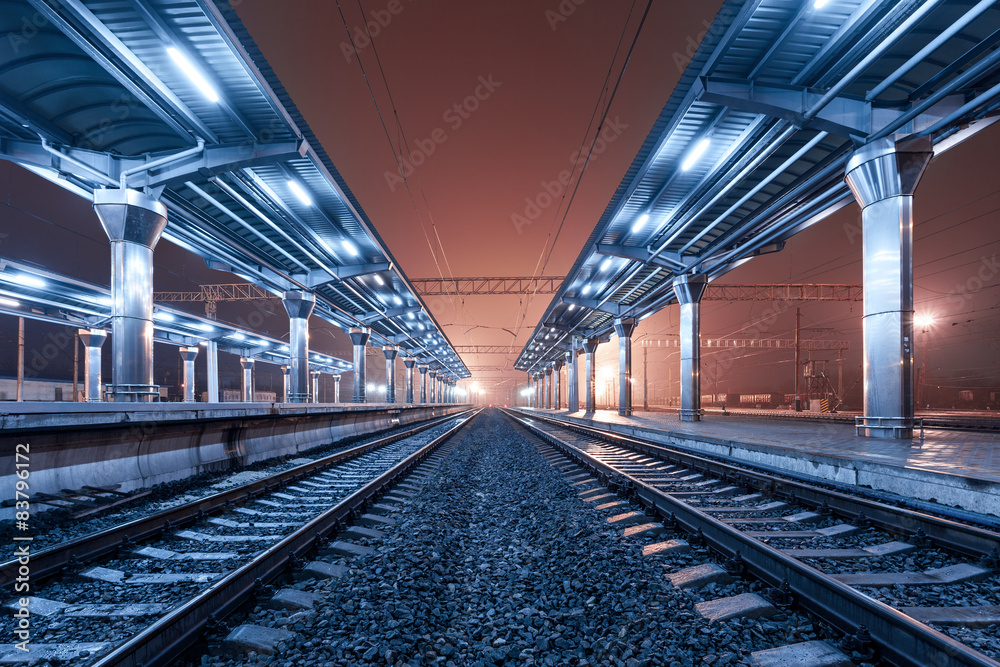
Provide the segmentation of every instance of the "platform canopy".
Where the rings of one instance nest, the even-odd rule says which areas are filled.
[[[0,258],[0,313],[84,329],[110,330],[112,297],[108,289],[10,259]],[[218,349],[244,357],[279,365],[288,365],[290,357],[287,343],[283,340],[261,335],[246,328],[212,320],[157,303],[154,307],[154,341],[184,347],[194,347],[208,340],[216,340]],[[312,351],[310,355],[310,368],[324,373],[337,374],[352,371],[354,363]]]
[[[279,295],[289,290],[316,293],[316,315],[342,328],[371,327],[374,344],[390,344],[453,377],[470,376],[445,335],[401,269],[227,1],[197,0],[8,0],[0,20],[0,155],[92,200],[94,189],[128,187],[158,197],[169,210],[165,238],[204,258],[208,267],[229,272]]]
[[[1000,11],[993,2],[947,2],[940,0],[727,0],[694,53],[679,45],[673,59],[684,73],[584,247],[516,361],[515,368],[531,373],[564,356],[573,337],[604,338],[612,333],[614,318],[643,318],[674,302],[673,279],[682,274],[704,275],[712,280],[758,255],[779,251],[788,238],[854,201],[844,180],[845,164],[853,150],[882,137],[930,137],[938,154],[993,123],[1000,93]]]

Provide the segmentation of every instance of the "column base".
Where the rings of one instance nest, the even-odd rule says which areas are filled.
[[[626,409],[619,409],[617,413],[621,416],[632,416],[633,412],[634,411],[630,408]]]
[[[702,421],[702,411],[699,409],[682,409],[684,408],[678,410],[678,416],[680,421],[691,422]]]
[[[158,385],[123,384],[119,385],[109,384],[106,390],[109,402],[152,402],[155,397],[158,401],[160,394]]]
[[[919,428],[922,437],[923,431],[922,419],[895,417],[859,416],[855,418],[856,434],[860,436],[881,439],[912,439],[914,435],[914,428]]]
[[[291,403],[310,403],[311,401],[312,394],[308,393],[290,393],[287,397],[286,402]]]

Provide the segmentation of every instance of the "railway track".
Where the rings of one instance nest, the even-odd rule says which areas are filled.
[[[30,653],[7,650],[0,657],[0,662],[46,661],[51,664],[140,665],[147,667],[166,664],[199,639],[200,635],[266,588],[267,584],[290,569],[305,567],[330,576],[336,568],[320,560],[307,563],[307,555],[343,528],[347,521],[361,517],[363,508],[428,457],[470,421],[469,412],[427,423],[269,476],[244,485],[31,554],[31,590],[17,592],[29,600],[32,637],[57,637],[56,641],[33,641]],[[10,587],[18,578],[19,564],[17,560],[0,564],[0,584]],[[19,597],[7,605],[16,614]]]
[[[645,513],[624,513],[617,518],[625,525],[656,521],[689,534],[689,540],[708,546],[721,557],[724,567],[712,566],[701,573],[710,576],[749,575],[769,585],[775,605],[797,604],[846,635],[844,648],[893,665],[948,667],[999,667],[1000,662],[931,626],[965,630],[1000,625],[1000,607],[976,603],[995,587],[1000,561],[1000,534],[972,526],[752,470],[541,415],[507,412],[523,427],[593,475],[593,487],[581,486],[581,497],[613,508],[616,495],[643,506]],[[877,598],[901,597],[910,589],[921,589],[925,599],[972,597],[965,604],[895,608]],[[905,563],[934,563],[936,567],[912,572],[902,567]],[[964,587],[985,588],[984,595],[963,593]],[[689,572],[678,575],[681,579],[699,574]],[[986,636],[986,644],[995,646],[995,640]]]

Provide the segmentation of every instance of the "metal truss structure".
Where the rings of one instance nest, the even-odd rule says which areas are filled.
[[[280,297],[253,284],[213,284],[201,286],[199,291],[173,292],[154,292],[154,302],[203,302],[205,306],[206,316],[214,320],[217,314],[217,303],[221,301],[238,301],[271,300],[280,299]]]
[[[470,277],[447,279],[412,279],[411,282],[418,293],[424,296],[467,295],[509,295],[532,294],[555,294],[564,277],[550,277]]]

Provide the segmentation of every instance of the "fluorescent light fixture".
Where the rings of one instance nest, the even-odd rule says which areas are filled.
[[[313,202],[309,195],[302,187],[299,183],[293,180],[289,180],[287,184],[289,188],[305,206],[312,206]]]
[[[244,334],[237,332],[233,333],[229,337],[235,340],[244,340],[245,337]]]
[[[168,47],[167,52],[174,61],[188,77],[209,100],[213,102],[219,102],[220,99],[218,94],[205,78],[186,57],[184,54],[174,47]]]
[[[279,348],[280,351],[289,351],[289,347],[288,345],[284,345]]]
[[[828,5],[829,0],[815,0],[814,5],[813,5],[815,9],[819,9],[823,8],[827,3]]]
[[[572,312],[575,308],[575,304],[570,304],[568,308],[568,312]]]
[[[215,327],[206,323],[198,323],[194,325],[194,329],[195,328],[206,333],[215,331]]]
[[[0,306],[15,307],[21,306],[19,301],[10,298],[4,297],[0,297]]]
[[[611,258],[607,258],[601,263],[600,267],[600,271],[602,271],[602,272],[607,270],[611,267],[612,263],[612,259]]]
[[[591,288],[592,287],[588,284],[584,285],[581,291],[582,295],[586,295],[590,292]]]
[[[167,322],[171,322],[175,320],[175,317],[171,313],[163,311],[158,311],[153,314],[154,319],[161,321]]]
[[[44,288],[46,285],[45,281],[37,277],[26,274],[4,274],[3,277],[6,281],[13,283],[20,286],[32,288]]]
[[[403,302],[399,296],[394,296],[393,298],[394,302],[397,306],[401,306]]]
[[[632,228],[632,233],[636,233],[640,231],[645,225],[648,222],[650,215],[647,213],[640,216],[635,223]]]
[[[682,171],[686,171],[692,168],[705,152],[711,143],[709,139],[706,138],[701,140],[689,154],[682,164],[681,167]]]
[[[374,274],[374,279],[377,284],[381,286],[384,286],[384,280],[378,274]]]
[[[424,330],[425,328],[426,327],[422,324],[419,324],[418,327],[419,330]]]
[[[264,340],[260,340],[259,342],[258,340],[258,345],[262,347],[269,347],[270,343],[269,342]]]
[[[411,313],[408,314],[409,319],[413,320],[414,318],[415,320],[415,314],[411,312]]]
[[[358,252],[357,248],[348,240],[343,240],[342,243],[343,248],[352,256],[357,256]]]

